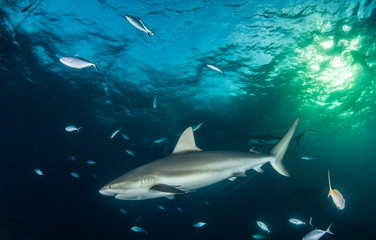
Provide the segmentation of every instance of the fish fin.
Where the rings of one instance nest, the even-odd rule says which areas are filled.
[[[146,32],[149,37],[151,37],[150,33],[148,32]]]
[[[330,197],[332,193],[331,183],[330,178],[330,171],[328,168],[328,176],[329,188],[329,192],[328,197]]]
[[[250,149],[250,152],[257,154],[259,154],[258,150],[257,152],[257,148],[258,147],[254,146]]]
[[[333,235],[335,234],[332,232],[331,233],[330,227],[331,227],[333,223],[331,223],[327,229],[326,232]]]
[[[236,172],[231,175],[234,177],[246,177],[248,176],[244,173],[246,172]]]
[[[235,181],[237,177],[231,177],[227,179],[230,181]]]
[[[301,147],[300,142],[301,138],[302,138],[306,131],[305,129],[303,132],[294,138],[294,140],[295,140],[297,145],[300,147]]]
[[[96,64],[97,63],[93,63],[93,65],[95,68],[98,73],[99,71],[99,70]]]
[[[288,131],[283,137],[273,148],[270,153],[270,154],[274,156],[274,159],[271,160],[270,163],[275,170],[280,174],[284,176],[289,176],[289,174],[287,170],[284,166],[282,162],[283,157],[287,149],[291,139],[295,131],[297,124],[298,126],[299,117],[297,117],[297,118],[292,125]]]
[[[259,167],[252,168],[259,173],[264,173],[264,170],[260,167],[262,166],[257,166]]]
[[[180,153],[190,151],[203,151],[197,147],[195,141],[193,133],[192,127],[188,127],[182,134],[179,139],[174,149],[172,154]]]
[[[79,127],[78,129],[77,127],[77,132],[80,132],[78,131],[84,127]]]
[[[314,227],[312,223],[312,216],[309,221],[310,226],[313,228]]]
[[[153,185],[150,189],[150,190],[154,190],[162,192],[178,194],[182,194],[185,193],[185,192],[173,186],[165,184],[155,184],[157,185]]]

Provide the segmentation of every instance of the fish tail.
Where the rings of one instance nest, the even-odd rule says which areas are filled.
[[[306,131],[305,129],[303,132],[294,138],[294,140],[295,140],[297,145],[300,147],[301,147],[300,142],[301,138],[302,138]]]
[[[84,127],[79,127],[78,129],[77,127],[77,132],[80,132],[78,131]]]
[[[330,170],[328,170],[328,176],[329,188],[329,192],[328,197],[330,197],[332,191],[330,177]]]
[[[330,227],[331,227],[333,223],[331,223],[327,229],[326,232],[333,235],[335,234],[332,232],[331,233]]]
[[[269,162],[275,170],[279,173],[284,176],[289,176],[289,174],[287,170],[284,166],[282,162],[283,156],[284,156],[290,142],[295,131],[296,127],[298,124],[299,117],[297,117],[297,118],[292,125],[288,131],[283,137],[273,148],[270,153],[275,158]]]

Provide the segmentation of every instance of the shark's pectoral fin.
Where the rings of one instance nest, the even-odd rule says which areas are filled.
[[[185,192],[179,189],[174,186],[169,185],[165,184],[155,184],[157,185],[153,185],[150,189],[150,190],[154,190],[162,192],[177,194],[184,194]]]

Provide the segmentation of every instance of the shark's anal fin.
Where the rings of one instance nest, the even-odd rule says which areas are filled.
[[[185,192],[173,186],[165,184],[155,184],[157,185],[153,185],[150,189],[150,190],[154,190],[162,192],[177,194],[184,194]]]
[[[189,127],[183,132],[178,141],[174,149],[172,154],[180,153],[184,152],[193,151],[203,151],[197,147],[195,141],[193,133],[192,127]]]

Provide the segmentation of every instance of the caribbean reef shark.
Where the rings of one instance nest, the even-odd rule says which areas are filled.
[[[272,149],[269,155],[258,154],[251,152],[206,151],[203,151],[196,146],[192,128],[190,127],[185,130],[180,137],[171,155],[138,167],[121,176],[102,187],[99,191],[102,195],[109,196],[113,196],[117,199],[126,200],[140,200],[164,197],[172,198],[174,195],[187,193],[203,187],[211,185],[226,179],[233,180],[237,177],[245,177],[247,170],[253,169],[259,172],[264,172],[261,168],[264,164],[270,162],[271,166],[280,174],[284,176],[289,176],[288,172],[282,163],[282,159],[287,149],[298,123],[299,117],[298,117],[284,136]]]

